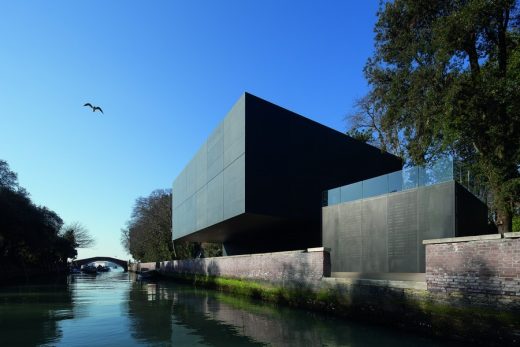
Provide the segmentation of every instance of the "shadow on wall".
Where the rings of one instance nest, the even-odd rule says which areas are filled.
[[[379,281],[369,285],[367,281],[353,279],[347,284],[334,284],[324,293],[320,294],[334,311],[357,320],[360,319],[387,325],[397,326],[403,329],[441,337],[455,338],[486,346],[503,345],[515,345],[520,335],[520,298],[504,295],[507,291],[497,281],[499,274],[488,260],[477,256],[466,265],[472,269],[464,275],[454,276],[445,282],[443,290],[432,292],[419,289],[394,287]]]
[[[180,261],[168,261],[158,262],[156,265],[156,269],[161,272],[166,273],[178,274],[185,275],[193,275],[216,276],[220,276],[221,272],[217,262],[211,258],[199,258],[197,259],[188,259]]]

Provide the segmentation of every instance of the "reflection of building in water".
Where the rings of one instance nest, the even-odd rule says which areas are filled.
[[[131,317],[130,324],[130,331],[133,338],[151,344],[161,343],[165,341],[171,341],[172,335],[172,325],[171,308],[172,304],[171,300],[161,298],[161,295],[157,295],[160,291],[157,285],[150,283],[134,282],[129,292],[128,305],[129,317]]]

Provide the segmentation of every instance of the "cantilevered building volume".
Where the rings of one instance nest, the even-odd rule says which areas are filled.
[[[401,169],[401,160],[376,148],[353,139],[346,135],[245,92],[173,183],[173,239],[183,241],[223,242],[226,255],[290,250],[322,246],[321,225],[322,192],[337,187],[395,171]]]

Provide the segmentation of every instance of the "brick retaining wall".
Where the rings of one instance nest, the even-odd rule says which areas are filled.
[[[330,253],[326,248],[320,247],[304,250],[232,256],[168,261],[159,262],[157,270],[166,275],[171,274],[193,274],[219,276],[277,283],[284,282],[303,282],[319,280],[324,277],[330,277]],[[156,263],[141,263],[140,268],[156,269]]]
[[[493,295],[518,299],[520,295],[520,235],[511,233],[502,238],[499,234],[472,237],[432,240],[423,241],[426,246],[426,279],[427,287],[430,292],[459,292],[464,294],[481,295]]]

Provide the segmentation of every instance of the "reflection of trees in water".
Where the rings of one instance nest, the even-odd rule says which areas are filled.
[[[49,285],[29,285],[14,287],[5,287],[0,289],[0,297],[2,301],[0,305],[0,346],[35,346],[50,343],[59,339],[63,335],[58,326],[59,321],[74,318],[73,312],[72,293],[66,282]]]

